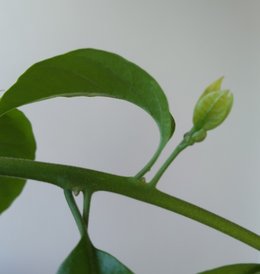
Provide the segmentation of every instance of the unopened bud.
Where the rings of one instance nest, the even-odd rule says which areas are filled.
[[[200,99],[211,92],[217,91],[221,90],[221,88],[224,77],[222,77],[218,79],[212,83],[206,88],[202,94],[199,99]]]
[[[199,99],[195,107],[193,116],[193,120],[194,128],[198,130],[203,129],[206,131],[214,128],[220,125],[225,119],[228,115],[232,107],[233,101],[233,96],[231,92],[227,90],[220,90],[222,81],[222,78],[212,84],[207,88]]]

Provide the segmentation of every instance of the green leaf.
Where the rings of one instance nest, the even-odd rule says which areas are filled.
[[[95,259],[95,257],[93,261],[93,255],[91,259],[86,255],[89,254],[89,248],[93,248],[91,246],[89,247],[88,242],[87,243],[85,237],[83,237],[78,244],[73,250],[70,254],[65,260],[60,267],[57,273],[58,274],[75,274],[73,273],[82,274],[95,273],[92,269],[96,267]]]
[[[59,96],[71,97],[74,96],[103,96],[121,99],[128,101],[140,107],[149,113],[157,123],[160,130],[161,136],[160,144],[154,156],[145,168],[139,175],[143,175],[151,166],[155,161],[173,133],[175,125],[172,117],[169,111],[167,100],[160,86],[151,76],[138,66],[115,54],[95,49],[80,49],[38,63],[29,68],[7,92],[3,96],[0,102],[0,115],[12,109],[23,105],[42,100]]]
[[[5,157],[14,157],[28,159],[34,159],[35,155],[36,146],[32,130],[30,123],[23,113],[17,110],[13,110],[0,117],[0,156]],[[14,200],[21,192],[25,184],[25,180],[5,177],[0,176],[0,214],[9,207]]]
[[[100,274],[132,274],[133,272],[131,271],[114,257],[111,255],[103,251],[99,250],[96,251],[99,265],[99,268]]]
[[[230,265],[217,268],[203,272],[199,273],[202,274],[259,274],[260,272],[260,264],[233,264],[235,265]]]
[[[115,258],[109,254],[103,251],[94,248],[87,239],[88,238],[83,237],[75,248],[63,263],[58,270],[57,274],[94,274],[92,273],[99,274],[131,274],[134,273],[125,266]],[[92,248],[92,250],[89,249]]]

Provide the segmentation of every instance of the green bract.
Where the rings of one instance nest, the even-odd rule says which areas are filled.
[[[225,119],[228,115],[232,107],[233,101],[233,97],[232,93],[228,90],[220,90],[221,86],[222,78],[212,84],[207,88],[199,99],[195,107],[193,117],[193,121],[194,127],[196,131],[203,129],[206,131],[213,129],[221,124]]]
[[[203,128],[199,129],[201,130],[196,131],[191,135],[192,141],[193,142],[201,142],[206,138],[207,134],[206,130]]]

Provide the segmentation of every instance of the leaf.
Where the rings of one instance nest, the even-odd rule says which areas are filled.
[[[202,274],[259,274],[260,272],[260,264],[233,264],[235,265],[230,265],[217,268],[203,272],[199,273]]]
[[[115,258],[109,254],[103,251],[94,248],[84,236],[75,248],[63,263],[58,270],[57,274],[94,274],[92,273],[99,274],[131,274],[133,273],[125,266]]]
[[[7,92],[3,96],[0,102],[0,115],[14,108],[27,104],[42,100],[59,96],[71,97],[74,96],[103,96],[126,100],[142,108],[151,115],[158,125],[161,135],[161,139],[160,144],[153,158],[146,168],[147,171],[155,161],[166,144],[172,135],[175,127],[174,121],[169,111],[167,100],[160,86],[151,76],[138,66],[115,54],[95,49],[80,49],[66,54],[54,57],[38,63],[29,68]]]
[[[92,270],[91,261],[93,261],[92,258],[90,260],[87,256],[88,252],[87,242],[86,244],[85,238],[82,238],[78,244],[73,250],[70,254],[65,260],[60,267],[57,273],[58,274],[75,274],[73,273],[82,274],[87,274],[93,272]]]
[[[97,255],[99,266],[99,268],[100,274],[132,274],[133,272],[131,271],[114,257],[111,255],[103,251],[99,250],[97,250]]]
[[[0,117],[0,157],[14,157],[28,159],[34,159],[35,155],[36,146],[32,130],[30,123],[23,113],[17,110],[13,110]],[[0,176],[0,214],[9,207],[14,200],[21,192],[25,184],[25,180],[19,179],[11,178]]]

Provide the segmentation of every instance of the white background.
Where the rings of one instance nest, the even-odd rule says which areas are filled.
[[[161,190],[201,206],[230,219],[258,233],[260,229],[259,209],[260,185],[260,129],[259,116],[260,60],[259,56],[260,40],[260,1],[254,0],[189,0],[160,1],[130,0],[72,0],[0,0],[0,89],[8,89],[22,72],[37,61],[78,48],[93,47],[115,52],[135,62],[155,77],[167,94],[171,110],[176,120],[177,128],[174,137],[160,159],[161,163],[191,126],[193,106],[206,85],[221,76],[225,76],[224,87],[232,89],[235,98],[234,107],[230,116],[223,125],[210,133],[205,141],[183,152],[163,177],[159,185]],[[116,256],[136,273],[145,274],[188,274],[225,264],[241,262],[258,262],[259,258],[258,252],[233,239],[193,221],[169,212],[123,197],[106,193],[97,193],[94,198],[91,209],[90,228],[91,238],[96,246]],[[150,158],[157,146],[159,139],[157,127],[146,113],[129,103],[103,98],[76,98],[50,100],[21,108],[32,122],[38,145],[37,159],[76,165],[124,175],[134,175]],[[0,274],[53,274],[62,261],[76,244],[79,238],[78,232],[64,200],[62,191],[52,185],[29,181],[23,193],[0,219]]]

